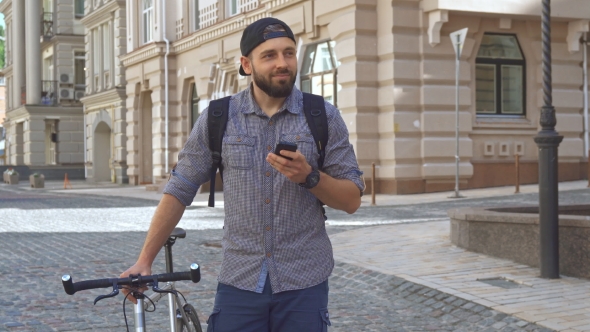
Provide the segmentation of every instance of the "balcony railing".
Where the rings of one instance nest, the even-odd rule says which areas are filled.
[[[43,80],[42,82],[41,80],[42,88],[39,105],[48,106],[56,106],[58,102],[57,95],[57,88],[58,86],[57,81]],[[26,98],[26,87],[22,86],[21,89],[21,105],[27,105]]]
[[[41,15],[41,36],[45,39],[49,39],[54,36],[53,26],[54,22],[54,17],[53,12],[43,12]]]
[[[52,106],[56,106],[57,104],[57,88],[58,86],[57,81],[46,80],[42,80],[44,81],[41,81],[42,85],[41,100],[41,105]]]

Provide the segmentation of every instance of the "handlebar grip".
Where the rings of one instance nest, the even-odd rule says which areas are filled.
[[[62,282],[65,292],[69,295],[73,295],[75,292],[72,279],[70,275],[63,275],[62,278]]]
[[[62,283],[65,291],[68,295],[72,295],[79,291],[83,290],[99,288],[105,288],[111,286],[113,279],[103,279],[83,281],[73,283],[72,279],[70,275],[63,275],[62,278]]]
[[[115,281],[118,279],[98,279],[96,280],[92,280],[82,281],[74,283],[74,292],[76,292],[89,289],[104,288],[111,287],[113,286],[113,281]]]
[[[190,266],[191,281],[194,283],[198,283],[199,282],[201,278],[200,271],[200,266],[196,263],[192,263]]]

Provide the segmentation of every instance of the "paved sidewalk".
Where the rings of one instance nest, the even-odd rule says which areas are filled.
[[[533,268],[509,261],[467,251],[452,245],[449,238],[450,230],[449,222],[427,222],[423,223],[401,224],[362,228],[336,234],[331,237],[335,252],[335,258],[340,261],[394,276],[449,294],[557,331],[590,331],[590,280],[567,277],[551,280],[539,278],[539,268]],[[422,203],[430,200],[434,202],[446,197],[451,193],[438,193],[421,195],[394,197],[382,195],[378,200],[387,204],[407,204],[413,201]],[[511,188],[493,188],[463,192],[468,198],[476,198],[508,195]],[[559,184],[559,190],[585,189],[587,185],[586,180]],[[491,278],[515,288],[503,288],[485,283]],[[534,186],[521,187],[521,192],[537,192],[538,187]]]
[[[331,235],[337,261],[354,265],[366,270],[371,270],[404,279],[412,283],[445,293],[548,328],[560,331],[590,331],[590,280],[565,277],[555,280],[540,279],[538,269],[491,257],[466,251],[451,244],[449,238],[449,220],[406,223],[358,228]],[[145,191],[144,187],[121,186],[102,184],[95,185],[73,182],[73,189],[62,189],[59,183],[47,183],[45,191],[55,193],[83,194],[113,196],[159,200],[161,193]],[[397,196],[393,195],[376,195],[377,206],[398,206],[449,201],[450,192]],[[514,186],[461,191],[466,198],[460,200],[480,199],[488,197],[510,197],[514,192]],[[559,190],[588,190],[586,181],[560,183]],[[500,282],[505,281],[516,288],[504,288],[482,282],[498,278]],[[197,194],[193,205],[206,205],[208,193]],[[521,193],[537,193],[538,185],[521,186]],[[371,197],[366,195],[362,200],[365,207],[370,205]],[[223,194],[216,194],[216,201],[222,204]],[[500,330],[504,322],[499,321],[494,328]],[[21,187],[17,190],[35,190]]]

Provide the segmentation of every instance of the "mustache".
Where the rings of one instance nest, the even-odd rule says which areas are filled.
[[[292,72],[288,69],[279,69],[281,70],[277,70],[277,71],[271,75],[275,76],[278,75],[287,74],[292,75]]]

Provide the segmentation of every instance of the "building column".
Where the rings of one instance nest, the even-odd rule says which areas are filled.
[[[12,40],[13,78],[12,105],[14,109],[21,105],[21,88],[25,86],[25,64],[23,60],[25,53],[25,18],[24,11],[25,13],[24,1],[13,1],[12,5],[13,9]],[[36,42],[39,42],[38,37]]]
[[[337,106],[342,112],[342,117],[347,125],[350,136],[350,142],[354,147],[361,170],[370,175],[371,163],[379,161],[379,125],[377,119],[379,114],[378,99],[378,89],[375,81],[378,71],[377,31],[378,15],[376,11],[377,1],[360,1],[356,0],[355,7],[341,9],[338,16],[333,16],[331,22],[327,25],[330,37],[336,42],[335,51],[338,59],[341,63],[338,69],[338,83],[342,88],[338,93]]]
[[[41,77],[42,73],[41,62],[41,53],[40,40],[41,28],[40,24],[41,6],[41,2],[37,0],[25,0],[25,3],[27,11],[27,19],[25,23],[26,43],[26,65],[27,69],[26,74],[26,103],[35,105],[40,104],[41,92]]]

